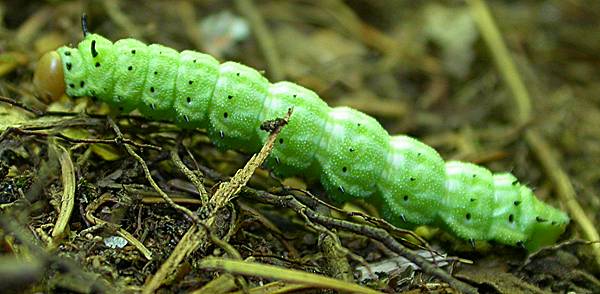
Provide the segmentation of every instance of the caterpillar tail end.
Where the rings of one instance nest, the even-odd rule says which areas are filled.
[[[564,232],[570,220],[567,214],[546,204],[539,202],[536,208],[538,215],[532,225],[533,227],[530,236],[523,246],[530,252],[536,251],[540,248],[554,244]]]
[[[64,95],[66,87],[65,84],[64,73],[61,58],[57,51],[50,51],[43,55],[38,62],[34,73],[33,80],[34,85],[39,96],[43,99],[50,101],[56,100]]]

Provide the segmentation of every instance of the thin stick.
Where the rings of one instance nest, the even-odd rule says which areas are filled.
[[[208,193],[205,188],[201,179],[191,170],[185,165],[178,154],[177,149],[173,149],[170,153],[172,159],[174,163],[181,172],[185,174],[187,178],[191,181],[200,195],[201,201],[202,201],[202,205],[206,205],[209,201],[209,197]]]
[[[498,28],[491,15],[489,8],[483,0],[467,0],[474,18],[490,50],[498,68],[513,95],[512,96],[517,106],[518,119],[517,123],[521,124],[530,120],[531,112],[531,99],[526,87],[502,38]],[[572,184],[567,174],[563,169],[557,159],[552,153],[552,148],[540,134],[534,130],[528,129],[525,133],[525,138],[532,149],[556,188],[559,198],[566,206],[574,220],[581,228],[586,239],[593,241],[600,241],[600,236],[596,228],[576,199],[576,194]],[[594,249],[596,260],[600,265],[600,244],[596,243]]]
[[[509,51],[503,40],[500,32],[495,23],[485,2],[481,0],[468,0],[469,5],[473,16],[482,34],[483,38],[487,44],[491,52],[495,62],[507,85],[513,94],[512,96],[517,107],[517,122],[522,124],[530,120],[531,110],[531,100],[528,92],[512,59]]]
[[[283,79],[284,75],[278,50],[271,34],[259,10],[257,9],[252,0],[236,0],[235,3],[238,10],[248,20],[262,52],[269,66],[269,76],[274,80],[279,80]]]
[[[388,232],[383,229],[367,225],[357,224],[349,221],[332,218],[320,214],[311,209],[296,199],[293,195],[285,196],[279,196],[271,194],[267,192],[246,187],[242,190],[246,197],[262,202],[281,207],[289,208],[299,214],[303,214],[311,220],[322,225],[329,228],[334,227],[366,236],[381,242],[397,254],[406,258],[420,267],[423,272],[433,275],[446,282],[452,287],[463,293],[477,293],[477,290],[471,286],[463,282],[458,280],[442,269],[435,266],[424,258],[405,247],[393,238]]]
[[[144,256],[148,260],[152,260],[152,252],[143,245],[143,243],[136,238],[130,233],[118,225],[105,221],[96,217],[94,213],[100,206],[108,201],[114,201],[109,194],[105,194],[94,200],[86,209],[85,219],[94,225],[94,227],[98,226],[101,227],[103,226],[112,227],[116,229],[118,235],[125,239],[130,243],[136,247]]]
[[[145,162],[133,149],[130,145],[125,144],[124,146],[129,154],[136,159],[143,169],[146,177],[150,184],[155,190],[170,206],[179,211],[183,213],[191,219],[195,223],[201,222],[197,215],[185,207],[177,204],[160,188],[154,180]],[[118,138],[124,139],[120,130],[114,121],[109,116],[108,121],[111,126],[116,134]]]
[[[49,247],[54,249],[60,240],[64,237],[66,229],[74,207],[75,199],[76,182],[75,175],[75,169],[69,152],[62,146],[56,145],[56,152],[59,152],[59,161],[61,165],[61,175],[63,187],[63,191],[61,201],[61,207],[54,227],[52,233],[52,238]]]
[[[40,110],[30,107],[24,104],[23,103],[11,98],[3,96],[0,96],[0,101],[15,106],[32,113],[37,116],[40,116],[44,114],[44,112]]]
[[[316,287],[334,289],[346,293],[382,294],[381,292],[359,285],[324,276],[297,270],[283,268],[278,266],[264,264],[252,262],[231,260],[219,258],[210,257],[203,260],[199,264],[201,268],[220,270],[233,273],[251,276],[258,276],[271,279],[283,280],[295,283],[306,284]]]
[[[71,143],[78,144],[100,144],[117,145],[126,144],[134,146],[140,148],[146,148],[161,151],[162,149],[161,147],[149,144],[138,143],[130,139],[126,138],[121,138],[117,137],[113,139],[87,139],[71,138],[60,133],[52,134],[44,132],[27,130],[16,128],[11,128],[9,132],[25,135],[30,135],[44,137],[54,137],[62,139]]]
[[[293,110],[290,109],[285,118],[276,120],[262,126],[270,126],[274,128],[268,128],[271,133],[259,153],[254,155],[246,164],[243,169],[237,171],[228,183],[221,183],[218,189],[210,199],[206,207],[212,208],[205,222],[199,222],[194,225],[186,232],[171,254],[154,275],[148,279],[144,286],[142,293],[155,293],[165,280],[179,265],[182,261],[199,247],[200,247],[210,231],[198,229],[199,224],[212,230],[217,223],[218,212],[227,205],[238,193],[246,184],[254,172],[262,163],[270,153],[277,136],[289,120]]]

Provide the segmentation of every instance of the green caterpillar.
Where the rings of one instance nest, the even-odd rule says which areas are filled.
[[[556,242],[570,220],[566,214],[538,200],[530,190],[509,173],[492,174],[489,170],[473,164],[455,161],[445,162],[434,149],[408,136],[390,136],[374,118],[348,107],[331,108],[312,91],[290,82],[271,83],[256,70],[235,62],[220,63],[212,56],[192,51],[179,52],[158,44],[148,45],[134,39],[123,39],[114,43],[97,34],[87,34],[76,48],[62,47],[43,56],[35,72],[34,81],[42,95],[60,96],[65,92],[70,97],[93,96],[127,113],[137,108],[144,116],[169,120],[184,128],[206,128],[210,138],[218,147],[255,152],[263,145],[268,134],[259,129],[261,122],[283,116],[290,107],[294,107],[294,113],[288,125],[283,130],[267,164],[273,171],[282,176],[311,175],[317,176],[330,197],[340,202],[359,197],[377,205],[386,219],[400,227],[427,225],[439,226],[465,240],[491,240],[504,244],[524,247],[531,251]]]

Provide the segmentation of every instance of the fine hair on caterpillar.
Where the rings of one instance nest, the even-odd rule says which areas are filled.
[[[146,117],[171,121],[183,128],[205,128],[212,142],[220,148],[257,152],[269,135],[260,129],[263,121],[271,121],[286,114],[289,108],[294,108],[294,114],[280,134],[266,166],[282,177],[300,175],[317,178],[325,189],[329,197],[336,201],[363,199],[377,206],[385,219],[398,226],[410,228],[420,225],[438,226],[465,240],[486,240],[508,245],[524,247],[531,251],[554,243],[564,231],[569,219],[565,213],[537,199],[529,187],[521,184],[511,173],[494,173],[478,165],[456,161],[445,162],[434,149],[415,139],[404,135],[390,135],[374,118],[348,107],[330,107],[314,92],[294,83],[283,81],[271,83],[256,70],[235,62],[221,63],[210,55],[188,50],[180,52],[158,44],[147,45],[135,39],[124,39],[113,42],[97,34],[89,33],[84,25],[84,38],[75,48],[63,47],[42,56],[33,79],[41,95],[55,97],[65,93],[70,97],[93,96],[123,112],[137,110]]]

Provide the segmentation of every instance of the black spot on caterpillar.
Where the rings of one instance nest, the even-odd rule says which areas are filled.
[[[294,107],[294,115],[283,130],[267,164],[274,172],[283,176],[316,174],[331,198],[340,202],[355,198],[365,199],[377,205],[386,219],[399,226],[433,225],[441,227],[465,240],[491,240],[532,250],[555,242],[570,221],[566,214],[538,200],[531,190],[509,173],[492,174],[489,170],[473,164],[455,161],[445,162],[434,149],[412,138],[402,135],[390,136],[373,117],[347,107],[331,108],[312,91],[291,82],[271,83],[256,70],[235,62],[220,63],[209,55],[187,50],[179,52],[158,44],[147,45],[134,39],[123,39],[114,43],[97,34],[87,34],[76,48],[63,47],[43,58],[60,58],[67,94],[72,97],[91,95],[125,112],[137,109],[144,115],[153,118],[169,119],[184,128],[206,128],[212,141],[221,148],[258,152],[268,135],[260,129],[273,129],[277,117],[282,117],[290,107]],[[35,74],[50,74],[50,70],[40,69]]]

